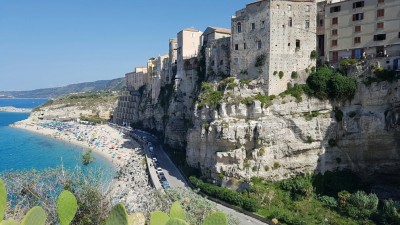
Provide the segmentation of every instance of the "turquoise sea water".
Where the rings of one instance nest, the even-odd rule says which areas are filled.
[[[82,148],[65,142],[16,128],[9,127],[8,125],[27,118],[30,114],[22,113],[12,113],[0,112],[0,172],[6,170],[19,170],[36,169],[40,170],[49,167],[54,168],[63,164],[64,167],[72,169],[77,166],[81,166],[81,161]],[[102,168],[109,178],[115,170],[112,164],[100,155],[94,155],[95,161],[88,167],[95,168]],[[34,105],[31,101],[24,99],[19,99],[7,100],[7,103],[4,103],[4,99],[0,99],[0,105],[8,106],[12,106],[20,108],[30,108],[34,107],[45,102],[45,100],[37,101]]]

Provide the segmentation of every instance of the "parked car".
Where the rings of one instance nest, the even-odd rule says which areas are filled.
[[[162,187],[165,189],[169,189],[170,187],[169,183],[167,181],[163,181],[162,183]]]
[[[153,157],[152,159],[154,163],[157,163],[157,161],[158,163],[157,158]]]
[[[163,173],[163,170],[159,167],[157,167],[156,170],[157,174],[162,173]]]

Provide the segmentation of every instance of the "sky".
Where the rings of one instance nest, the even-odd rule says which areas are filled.
[[[122,77],[125,73],[130,72],[137,66],[145,65],[148,58],[168,53],[168,40],[176,36],[179,31],[188,27],[192,27],[204,31],[207,26],[230,28],[230,17],[238,10],[245,7],[252,0],[152,0],[56,0],[0,0],[0,91],[25,90],[63,86],[69,84]]]

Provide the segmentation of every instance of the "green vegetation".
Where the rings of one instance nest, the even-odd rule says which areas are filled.
[[[236,206],[241,207],[246,210],[252,212],[256,212],[260,207],[259,201],[257,199],[249,197],[246,196],[241,193],[232,190],[227,188],[220,187],[210,184],[206,183],[199,179],[195,177],[192,176],[189,178],[193,185],[209,196],[214,197]]]
[[[89,149],[87,151],[82,154],[82,163],[85,167],[86,166],[93,162],[94,160],[94,158],[91,153],[93,152],[91,151],[93,150]]]
[[[278,75],[280,79],[282,79],[284,75],[284,72],[283,71],[279,71],[279,74]]]
[[[100,117],[96,115],[97,116],[85,116],[81,115],[80,118],[81,121],[85,121],[95,124],[103,124],[107,122],[109,120],[101,118]]]
[[[307,85],[304,90],[308,95],[324,100],[329,98],[330,99],[340,100],[342,101],[350,99],[354,96],[357,86],[356,80],[353,78],[344,76],[339,73],[336,73],[330,69],[326,66],[322,66],[319,70],[311,73],[307,80]]]
[[[248,70],[246,69],[241,69],[239,73],[242,74],[247,75],[248,74]]]
[[[269,96],[267,95],[263,95],[259,93],[258,94],[252,97],[248,97],[244,98],[240,101],[241,104],[250,105],[254,104],[254,101],[257,100],[261,102],[261,107],[268,107],[272,105],[272,100],[276,98],[276,96],[274,95]]]
[[[273,74],[274,76],[278,74],[278,71],[274,71]]]
[[[275,170],[281,167],[281,166],[278,162],[274,162],[272,169]]]
[[[296,99],[296,103],[298,103],[302,102],[302,94],[304,93],[304,89],[306,85],[304,84],[294,84],[293,87],[291,83],[288,83],[286,91],[281,93],[280,96],[283,97],[289,95],[290,95]]]
[[[145,225],[146,219],[142,213],[136,213],[129,216],[123,204],[119,203],[112,207],[111,211],[107,210],[102,211],[102,214],[97,217],[95,221],[91,221],[87,216],[80,217],[79,205],[84,204],[78,194],[76,199],[74,194],[67,190],[62,190],[57,200],[56,206],[57,210],[57,215],[47,208],[52,207],[51,202],[45,202],[41,205],[39,201],[41,200],[40,193],[36,192],[33,189],[28,192],[33,194],[28,198],[36,198],[36,202],[31,205],[37,205],[30,209],[27,213],[21,220],[21,225],[34,225],[57,224],[63,225],[76,224],[81,224],[126,225]],[[227,217],[224,213],[207,210],[209,213],[204,213],[205,208],[195,208],[197,215],[193,214],[193,207],[197,207],[197,199],[186,199],[187,203],[183,204],[179,201],[175,201],[169,211],[169,216],[165,213],[161,211],[155,211],[151,213],[149,225],[172,224],[170,225],[180,224],[187,225],[191,224],[216,225],[227,225],[228,221]],[[7,194],[4,182],[0,178],[0,195],[2,200],[0,202],[0,224],[9,225],[16,225],[20,224],[10,217],[10,213],[7,213],[7,220],[3,220],[7,209],[8,212],[12,211],[12,207],[7,207],[7,202],[6,200]],[[31,204],[21,205],[17,204],[13,207],[19,212],[21,206],[29,208]],[[185,211],[189,202],[192,210]],[[192,217],[202,218],[199,221]],[[100,207],[94,211],[96,211],[104,209]],[[250,201],[245,204],[253,204]],[[11,201],[17,200],[12,197]],[[65,186],[64,189],[69,187]],[[44,178],[48,179],[49,177]]]
[[[212,106],[217,107],[220,103],[222,101],[223,95],[223,91],[215,91],[214,88],[214,84],[209,82],[203,82],[201,88],[201,92],[199,96],[199,100],[198,107],[201,108],[207,105],[208,106]]]
[[[375,75],[375,77],[367,77],[363,82],[366,86],[370,86],[373,83],[378,82],[387,81],[391,83],[396,80],[400,79],[400,75],[397,75],[395,71],[391,70],[387,70],[382,68],[383,67],[378,67],[380,68],[375,69],[374,73]]]
[[[296,71],[292,71],[291,76],[292,79],[297,79],[298,77],[298,73]]]
[[[257,56],[256,60],[255,67],[260,67],[264,65],[265,64],[266,56],[265,54],[260,54],[262,55]]]
[[[311,118],[317,117],[321,114],[317,111],[313,111],[309,113],[303,113],[303,115],[306,121],[309,121],[313,119]]]
[[[350,68],[357,64],[359,61],[358,59],[348,58],[349,59],[344,59],[340,61],[340,65],[341,71],[342,69],[347,76],[349,69],[350,71]]]
[[[310,54],[310,58],[312,59],[316,59],[320,56],[319,55],[318,51],[314,50],[312,50]]]
[[[238,85],[235,82],[235,78],[231,77],[230,77],[223,79],[219,84],[218,88],[220,91],[224,91],[226,89],[231,89],[231,90],[235,88]]]
[[[249,85],[251,81],[250,79],[240,79],[239,82],[240,86]]]

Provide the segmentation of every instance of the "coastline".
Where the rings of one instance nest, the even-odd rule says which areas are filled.
[[[46,136],[74,145],[78,146],[82,148],[82,154],[86,149],[91,149],[93,153],[100,155],[112,164],[117,170],[126,164],[130,157],[129,151],[131,152],[128,147],[138,147],[135,143],[131,143],[132,141],[125,138],[121,136],[117,130],[106,125],[93,126],[81,125],[82,126],[87,126],[86,128],[92,132],[96,133],[98,131],[105,131],[105,133],[109,134],[111,138],[118,140],[124,147],[117,149],[110,149],[107,147],[98,147],[86,141],[81,141],[71,137],[71,135],[67,135],[55,129],[48,128],[40,126],[34,121],[28,118],[29,119],[19,121],[9,126],[12,127],[25,130],[31,132]]]

